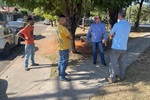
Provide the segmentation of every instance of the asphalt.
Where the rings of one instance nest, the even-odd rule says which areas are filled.
[[[70,74],[68,76],[73,80],[69,82],[65,82],[59,81],[59,77],[50,78],[50,69],[52,66],[53,68],[52,63],[49,59],[45,58],[38,53],[38,50],[35,55],[35,61],[41,65],[33,67],[30,66],[28,67],[32,69],[29,71],[25,71],[23,67],[23,59],[22,55],[18,56],[1,74],[0,72],[0,100],[89,100],[89,96],[90,97],[96,93],[101,87],[107,84],[108,84],[105,80],[104,78],[108,76],[108,67],[101,65],[99,59],[98,60],[99,62],[95,65],[92,64],[92,57],[91,59],[84,62],[78,62],[73,68],[69,70]],[[150,46],[150,33],[147,33],[146,35],[135,39],[129,40],[127,53],[126,60],[127,58],[126,67],[130,65],[144,50]],[[109,63],[109,51],[105,51],[107,64]],[[42,33],[46,37],[50,34],[44,33],[46,34]],[[46,31],[50,30],[50,28],[47,30]]]

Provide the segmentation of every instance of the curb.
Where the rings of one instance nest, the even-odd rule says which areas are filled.
[[[12,64],[17,60],[22,57],[21,56],[21,55],[18,54],[23,54],[24,50],[23,48],[23,51],[17,54],[19,55],[11,61],[0,73],[0,77],[1,76],[6,72],[4,71],[7,71]],[[39,34],[37,35],[36,35],[35,39],[38,38],[40,34]]]
[[[15,61],[21,57],[22,56],[18,56],[13,60],[0,72],[0,76],[2,76],[10,67]],[[21,51],[20,55],[22,53]]]

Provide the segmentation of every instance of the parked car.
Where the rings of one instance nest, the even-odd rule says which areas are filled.
[[[43,24],[48,25],[50,25],[50,20],[49,19],[45,19],[43,22]]]
[[[20,39],[19,36],[13,32],[11,28],[7,25],[0,25],[0,53],[2,53],[2,55],[7,56],[10,54],[11,48],[17,45],[20,45],[21,41],[21,37]]]
[[[23,18],[19,18],[15,21],[20,22],[24,22],[24,19]]]
[[[23,28],[25,27],[25,22],[21,22],[13,21],[9,21],[7,24],[16,34]]]

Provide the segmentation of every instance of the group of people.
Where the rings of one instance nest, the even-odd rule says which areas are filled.
[[[131,27],[129,22],[125,19],[126,13],[125,11],[120,11],[118,15],[118,20],[119,20],[113,27],[110,32],[110,38],[113,39],[111,48],[112,48],[110,55],[109,73],[109,77],[105,79],[110,83],[112,83],[117,81],[117,79],[122,80],[124,79],[125,73],[125,53],[127,49],[127,45],[128,39],[130,33]],[[106,46],[107,46],[107,42],[108,35],[106,31],[105,26],[102,22],[101,24],[101,20],[100,16],[95,16],[94,18],[94,22],[96,23],[91,24],[90,29],[89,28],[86,38],[87,42],[90,36],[91,36],[92,47],[93,63],[94,64],[98,63],[97,62],[97,47],[100,54],[101,62],[104,66],[108,66],[107,65],[105,61],[104,56],[103,45]],[[119,64],[119,66],[116,65]]]
[[[110,83],[111,83],[115,82],[117,78],[121,78],[119,79],[122,80],[124,79],[125,69],[125,53],[127,49],[127,43],[130,32],[131,27],[128,21],[124,19],[126,15],[125,11],[120,11],[118,15],[118,18],[120,21],[116,23],[113,27],[110,32],[110,38],[114,39],[113,40],[111,48],[112,48],[110,55],[109,73],[110,73],[109,77],[105,79],[109,82]],[[65,26],[66,24],[66,18],[64,15],[60,15],[58,20],[59,24],[56,29],[56,33],[58,42],[58,53],[59,51],[58,67],[59,77],[61,81],[71,81],[70,79],[65,76],[69,75],[66,73],[66,69],[68,64],[69,54],[70,43],[72,39],[73,38],[71,34]],[[108,35],[106,31],[105,25],[101,22],[101,20],[100,16],[95,16],[94,19],[94,23],[92,23],[86,37],[86,44],[89,38],[91,38],[92,46],[92,50],[93,62],[94,66],[97,62],[97,47],[100,54],[101,62],[104,66],[107,66],[105,59],[104,54],[103,46],[107,46],[107,43]],[[34,23],[32,18],[28,18],[28,25],[19,32],[18,34],[21,38],[25,40],[25,64],[24,62],[25,70],[27,71],[29,70],[28,65],[28,59],[30,55],[31,61],[31,65],[33,66],[38,65],[38,64],[34,62],[34,50],[33,31],[34,27],[32,26]],[[117,63],[119,63],[119,66],[117,66]]]

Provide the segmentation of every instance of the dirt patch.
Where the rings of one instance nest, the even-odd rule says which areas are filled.
[[[149,68],[150,62],[150,46],[145,52],[141,54],[139,58],[138,58],[127,68],[126,73],[125,80],[121,82],[108,85],[100,89],[100,90],[95,96],[91,97],[91,99],[89,100],[110,100],[111,97],[111,100],[150,100],[150,66]]]
[[[37,40],[35,41],[37,49],[38,49],[37,53],[44,55],[46,55],[53,54],[58,52],[57,47],[57,41],[54,39],[56,39],[55,35],[54,37],[48,36],[49,37],[45,37],[39,40]],[[85,45],[85,42],[80,41],[80,37],[82,36],[86,36],[86,34],[88,30],[87,31],[88,27],[84,32],[81,28],[77,28],[76,33],[76,39],[75,43],[77,51],[83,53],[87,54],[91,53],[91,46],[89,45]],[[140,37],[144,35],[146,33],[140,32],[131,32],[130,37],[131,38],[133,39],[134,38]],[[54,38],[52,42],[50,39],[50,38]],[[42,35],[41,37],[43,37]],[[108,33],[109,35],[109,32]]]

